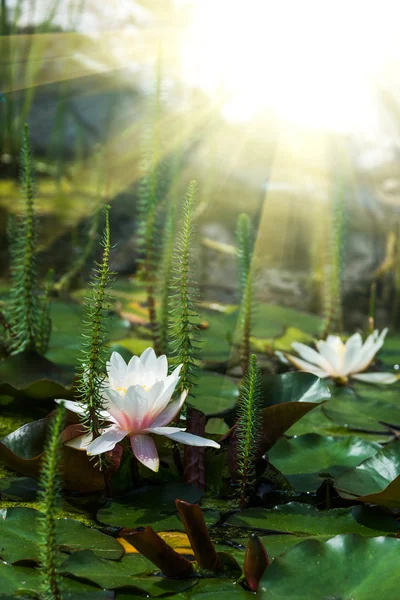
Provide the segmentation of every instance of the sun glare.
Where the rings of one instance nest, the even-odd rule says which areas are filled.
[[[279,118],[309,127],[338,131],[346,131],[365,127],[371,120],[374,110],[374,85],[390,61],[397,61],[400,55],[397,30],[400,14],[400,6],[396,1],[340,0],[334,2],[327,0],[279,0],[279,2],[266,0],[198,0],[192,3],[191,24],[188,30],[183,50],[184,77],[189,83],[201,86],[211,97],[220,94],[223,99],[223,112],[229,120],[248,121],[261,111],[268,109],[275,112]]]

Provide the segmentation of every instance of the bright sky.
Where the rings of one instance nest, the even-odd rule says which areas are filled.
[[[193,5],[193,16],[182,53],[185,77],[192,84],[199,85],[212,96],[222,88],[231,99],[224,105],[224,112],[229,119],[247,121],[258,111],[266,107],[272,108],[280,117],[304,126],[342,131],[365,127],[372,119],[376,110],[373,91],[375,79],[387,84],[383,73],[393,61],[400,61],[400,2],[395,0],[197,0],[185,3]]]

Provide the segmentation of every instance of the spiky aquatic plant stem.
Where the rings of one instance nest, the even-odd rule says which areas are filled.
[[[238,252],[238,264],[240,299],[240,311],[239,315],[240,333],[240,362],[242,366],[243,372],[245,372],[249,363],[250,351],[250,340],[252,320],[253,302],[253,276],[252,263],[254,248],[254,232],[249,217],[245,214],[241,214],[238,219],[236,232]]]
[[[176,206],[174,202],[169,207],[165,229],[163,249],[163,259],[161,265],[160,307],[159,326],[158,333],[159,353],[168,355],[169,339],[170,301],[171,274],[172,270],[172,264],[176,224]]]
[[[199,349],[197,336],[199,329],[199,317],[197,305],[198,290],[192,276],[192,249],[194,233],[194,213],[197,186],[195,181],[190,181],[182,207],[182,218],[174,256],[174,272],[172,284],[173,295],[171,304],[173,305],[171,328],[171,347],[174,365],[184,364],[180,374],[179,391],[190,390],[196,383],[196,371],[198,367],[199,355]]]
[[[41,538],[41,561],[42,587],[44,600],[61,600],[60,578],[56,569],[57,548],[56,543],[56,521],[55,517],[61,486],[59,472],[61,456],[61,446],[59,437],[63,429],[65,418],[65,405],[60,404],[50,425],[47,443],[41,470],[39,498],[41,509],[44,515],[41,524],[40,534]]]
[[[9,351],[13,354],[25,350],[38,350],[37,345],[39,336],[40,318],[40,308],[38,296],[36,257],[38,237],[35,210],[35,200],[36,196],[35,175],[29,139],[28,128],[25,124],[21,152],[20,187],[25,206],[23,216],[9,225],[9,237],[13,237],[10,248],[11,268],[11,287],[7,313],[11,331]]]
[[[238,404],[238,416],[236,433],[237,437],[237,455],[238,471],[239,493],[239,500],[241,508],[245,505],[248,488],[251,483],[254,476],[255,462],[257,451],[259,445],[262,426],[262,392],[261,373],[257,363],[256,355],[252,354],[250,357],[247,370],[240,391],[240,396]]]
[[[54,277],[54,269],[49,269],[45,283],[44,292],[41,302],[39,325],[39,332],[37,346],[38,351],[43,355],[47,352],[50,338],[52,325],[50,315],[50,295],[52,290]]]
[[[109,259],[111,248],[110,238],[109,211],[110,207],[106,206],[104,210],[105,214],[105,224],[102,242],[103,250],[102,262],[94,268],[90,283],[91,290],[89,296],[86,300],[86,309],[85,330],[81,352],[80,366],[78,374],[79,378],[79,385],[78,390],[81,402],[85,405],[86,409],[82,419],[83,424],[87,430],[94,438],[98,437],[103,420],[101,414],[103,403],[101,390],[104,379],[104,368],[106,360],[107,313],[109,306],[108,288],[113,275],[109,267]],[[102,467],[103,459],[100,454],[98,466]]]

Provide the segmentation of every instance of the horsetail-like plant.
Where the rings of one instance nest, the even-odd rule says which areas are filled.
[[[169,349],[169,326],[171,302],[170,297],[174,244],[176,231],[177,209],[180,187],[178,184],[179,168],[181,161],[181,157],[179,152],[176,153],[172,172],[172,182],[167,211],[163,244],[162,259],[160,267],[160,308],[158,333],[159,351],[163,354],[167,354]]]
[[[103,254],[101,263],[96,263],[90,282],[91,291],[86,299],[86,317],[84,321],[85,329],[81,351],[80,366],[78,370],[79,383],[78,390],[80,400],[85,406],[85,411],[82,417],[82,422],[87,430],[94,438],[98,437],[103,419],[101,415],[103,404],[101,390],[104,379],[104,369],[106,358],[107,316],[109,301],[108,288],[114,274],[109,269],[109,259],[111,248],[110,238],[109,211],[110,207],[106,206],[104,210],[105,214],[105,224],[102,241]],[[99,461],[99,467],[103,466],[101,455]]]
[[[245,505],[247,492],[254,478],[255,470],[255,462],[260,441],[262,426],[262,394],[261,373],[257,363],[256,355],[252,354],[250,357],[247,370],[242,384],[240,390],[240,395],[238,405],[238,416],[236,433],[237,437],[237,456],[239,491],[239,500],[241,508]]]
[[[241,214],[238,219],[236,233],[237,238],[238,258],[239,287],[240,291],[240,315],[239,319],[240,333],[240,361],[244,372],[246,371],[250,355],[250,340],[252,320],[253,304],[253,276],[252,261],[255,241],[254,237],[254,233],[250,219],[247,214]]]
[[[9,238],[13,238],[10,245],[11,273],[11,286],[7,310],[7,317],[10,327],[9,352],[13,354],[25,350],[39,350],[38,346],[41,310],[38,286],[38,273],[36,263],[36,258],[38,241],[37,222],[35,211],[36,188],[35,181],[35,175],[29,139],[28,125],[24,126],[21,152],[20,187],[25,206],[23,216],[19,219],[9,222]]]
[[[195,385],[199,356],[199,349],[197,336],[199,329],[199,317],[197,305],[198,290],[192,276],[193,267],[192,252],[194,233],[194,213],[197,185],[195,181],[190,181],[182,206],[182,220],[179,231],[173,260],[172,297],[171,347],[174,365],[183,364],[180,374],[179,391],[189,390]]]
[[[325,298],[324,321],[322,327],[321,337],[325,337],[331,332],[341,333],[343,326],[342,303],[342,285],[345,242],[345,193],[344,182],[340,181],[332,197],[331,232],[330,259],[325,271]]]
[[[39,325],[39,333],[37,345],[38,352],[43,355],[47,352],[49,344],[52,326],[50,314],[50,295],[53,287],[54,273],[54,269],[49,269],[45,283],[44,292],[41,302]]]
[[[7,231],[9,243],[9,248],[11,279],[11,286],[9,300],[6,311],[6,320],[8,324],[8,335],[7,344],[9,353],[13,354],[25,350],[36,351],[43,355],[47,350],[51,327],[51,322],[49,314],[49,295],[45,288],[43,295],[38,284],[38,273],[36,265],[36,258],[38,243],[37,221],[35,213],[36,186],[34,169],[30,146],[28,127],[25,125],[21,150],[21,163],[20,184],[24,205],[23,215],[19,219],[10,215]]]
[[[161,158],[160,141],[160,125],[162,90],[161,62],[160,57],[157,62],[157,70],[154,97],[151,106],[151,116],[149,126],[145,128],[145,138],[143,144],[142,167],[142,176],[139,187],[139,232],[138,243],[143,255],[143,260],[141,273],[146,286],[147,302],[150,325],[152,333],[154,349],[158,353],[158,331],[155,296],[157,264],[157,257],[159,253],[159,233],[157,225],[157,211],[159,207],[161,193],[160,178],[160,162]]]
[[[163,248],[163,257],[161,265],[160,307],[158,336],[159,352],[162,354],[168,354],[169,338],[170,300],[170,291],[171,281],[172,263],[176,224],[176,206],[171,204],[169,208],[165,228]]]
[[[61,600],[60,579],[56,569],[57,548],[56,543],[56,522],[55,517],[61,486],[59,471],[60,467],[61,453],[60,435],[63,429],[65,418],[65,407],[61,402],[50,424],[48,438],[42,465],[39,488],[39,500],[43,517],[40,524],[40,531],[41,543],[40,547],[42,583],[43,596],[44,600]]]

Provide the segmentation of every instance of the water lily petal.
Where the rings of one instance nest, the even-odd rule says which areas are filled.
[[[297,342],[292,343],[293,349],[298,353],[301,358],[309,362],[318,366],[323,370],[329,373],[331,372],[331,366],[327,359],[319,353],[305,344]]]
[[[174,378],[171,380],[169,376],[164,382],[164,388],[162,392],[156,400],[151,408],[150,414],[152,419],[157,418],[167,406],[170,402],[172,396],[175,390],[178,380]]]
[[[369,383],[390,384],[394,383],[399,380],[396,374],[388,372],[373,372],[371,373],[360,373],[352,375],[352,378],[361,381]]]
[[[150,371],[156,368],[157,360],[157,358],[153,348],[149,347],[141,354],[140,359],[146,370],[150,370]]]
[[[321,378],[329,377],[329,373],[320,369],[314,365],[289,354],[285,354],[286,358],[299,370],[311,373]]]
[[[84,414],[85,410],[85,408],[84,404],[74,401],[67,400],[61,399],[55,399],[55,403],[62,404],[66,407],[65,408],[77,414]]]
[[[377,352],[380,350],[384,343],[385,338],[388,332],[388,328],[386,328],[379,334],[378,330],[375,330],[367,339],[362,349],[360,360],[357,363],[356,368],[353,369],[353,372],[359,372],[367,369],[373,360]]]
[[[174,430],[177,428],[171,428],[165,427],[162,435],[182,444],[187,445],[198,447],[207,447],[220,448],[220,445],[215,441],[182,431],[176,432],[175,431],[167,432],[167,430]]]
[[[162,427],[169,424],[177,415],[181,409],[188,395],[188,391],[184,391],[177,400],[170,402],[164,409],[154,420],[151,427]]]
[[[124,399],[125,403],[124,408],[124,412],[129,418],[132,424],[132,429],[137,429],[141,427],[141,423],[145,420],[148,421],[150,412],[152,405],[152,398],[150,394],[144,390],[142,386],[136,385],[128,388]]]
[[[106,368],[110,383],[110,386],[115,389],[118,387],[124,387],[124,380],[126,375],[127,367],[126,362],[118,352],[113,352],[110,358],[110,362],[107,362]]]
[[[345,345],[345,349],[343,357],[343,375],[347,375],[357,368],[355,367],[359,362],[363,344],[361,335],[359,333],[355,333],[346,341]]]
[[[331,366],[331,375],[336,376],[342,375],[342,361],[344,353],[344,346],[341,340],[338,336],[328,336],[327,340],[321,340],[317,342],[317,348],[321,355],[328,361]]]
[[[146,371],[144,366],[142,362],[138,356],[133,356],[128,363],[125,381],[125,388],[132,386],[137,384],[142,385],[144,384],[145,375]]]
[[[173,433],[177,433],[181,431],[186,431],[186,428],[172,427],[164,427],[160,426],[162,427],[151,427],[144,430],[143,431],[147,433],[152,433],[158,435],[167,435]]]
[[[117,426],[113,426],[108,429],[98,437],[91,442],[87,448],[87,455],[92,456],[104,453],[113,449],[117,443],[118,443],[127,435],[127,431],[122,430]]]
[[[165,355],[161,355],[157,360],[156,362],[155,375],[158,380],[161,380],[166,378],[168,374],[168,361],[166,356]]]
[[[86,451],[88,446],[92,441],[93,437],[92,433],[86,433],[84,434],[76,437],[70,440],[63,445],[79,450],[83,450]]]
[[[157,449],[154,440],[150,436],[141,434],[139,435],[134,435],[130,436],[130,439],[132,450],[137,460],[150,469],[156,473],[159,469],[159,459]]]

